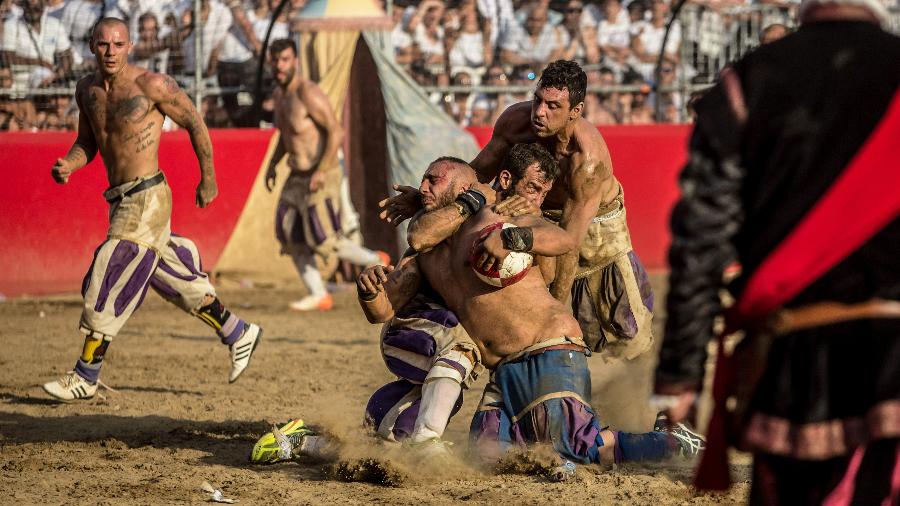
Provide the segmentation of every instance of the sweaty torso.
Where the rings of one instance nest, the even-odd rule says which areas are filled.
[[[321,128],[311,118],[306,105],[301,98],[303,82],[298,85],[290,86],[286,89],[277,88],[273,94],[275,110],[275,124],[280,133],[280,140],[288,157],[288,166],[293,170],[304,172],[314,170],[321,159],[324,148],[325,135]]]
[[[565,306],[550,295],[538,268],[532,268],[521,281],[501,289],[488,285],[476,276],[469,263],[469,254],[481,228],[499,221],[513,221],[500,216],[486,208],[467,220],[451,238],[430,251],[419,255],[419,265],[425,277],[444,299],[448,307],[455,312],[466,330],[479,347],[484,365],[493,368],[504,357],[539,342],[564,336],[581,337],[580,327]]]
[[[542,144],[554,157],[560,165],[560,175],[555,181],[542,206],[546,210],[561,210],[571,194],[571,185],[587,185],[589,190],[602,193],[601,203],[608,203],[617,196],[619,184],[612,172],[612,166],[608,148],[598,130],[586,120],[582,118],[578,120],[572,136],[565,145],[561,145],[554,137],[542,138],[534,134],[531,125],[531,101],[516,104],[509,108],[510,119],[509,126],[502,134],[506,143],[511,148],[514,144],[536,142]],[[601,178],[586,181],[580,168],[585,162],[606,168],[599,171]]]
[[[143,87],[146,71],[129,67],[107,87],[102,79],[96,75],[85,78],[78,86],[77,93],[82,106],[81,113],[87,115],[92,131],[105,166],[110,186],[115,186],[158,171],[158,149],[164,116],[145,92]]]

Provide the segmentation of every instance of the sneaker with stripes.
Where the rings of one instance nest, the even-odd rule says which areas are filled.
[[[92,398],[95,394],[98,388],[98,384],[92,384],[78,374],[74,371],[71,371],[60,379],[43,384],[44,391],[55,398],[63,401],[84,400]]]
[[[684,423],[677,423],[668,430],[676,440],[678,444],[681,456],[686,457],[693,457],[697,455],[706,448],[706,441],[704,437],[690,429]]]
[[[654,425],[654,431],[670,433],[676,441],[680,455],[686,457],[693,457],[697,455],[706,448],[706,440],[702,435],[692,430],[686,425],[682,423],[671,424],[667,416],[663,413],[659,413]]]
[[[230,347],[232,369],[229,378],[229,383],[235,382],[238,378],[248,366],[253,353],[258,345],[263,333],[261,328],[258,325],[247,323],[240,337]]]

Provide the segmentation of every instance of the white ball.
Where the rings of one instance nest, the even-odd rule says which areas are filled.
[[[516,225],[499,222],[483,228],[472,247],[469,260],[473,270],[480,279],[486,283],[498,287],[504,287],[514,284],[526,276],[532,265],[533,257],[530,253],[512,251],[506,256],[498,269],[484,270],[476,265],[479,258],[479,246],[490,233],[501,228],[511,228]]]

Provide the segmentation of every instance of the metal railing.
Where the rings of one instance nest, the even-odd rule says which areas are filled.
[[[659,107],[654,114],[653,121],[686,121],[690,120],[689,97],[709,87],[722,67],[758,46],[760,31],[771,23],[779,23],[793,27],[794,9],[763,5],[746,6],[717,9],[689,3],[680,11],[677,21],[681,35],[675,80],[665,85],[642,84],[598,85],[592,81],[588,92],[603,100],[614,94],[632,94],[626,100],[677,101],[677,114],[661,117]],[[190,19],[195,21],[195,25],[185,26],[185,12],[157,22],[157,28],[164,27],[171,31],[182,30],[175,40],[182,45],[171,43],[155,55],[165,53],[160,70],[174,76],[193,99],[198,109],[229,116],[221,122],[209,117],[212,127],[232,121],[233,104],[256,100],[254,86],[243,82],[237,85],[221,86],[218,74],[210,75],[203,59],[208,49],[201,0],[194,0]],[[40,121],[50,125],[61,124],[71,129],[74,104],[71,99],[77,79],[91,71],[91,60],[85,57],[83,62],[74,65],[64,79],[40,82],[40,77],[49,73],[45,66],[29,65],[0,61],[0,130],[9,128],[10,119],[21,113],[36,118],[24,127],[32,129],[44,128]],[[422,87],[436,103],[447,105],[448,111],[467,100],[471,106],[473,97],[504,95],[526,97],[533,91],[533,84],[489,85],[427,85]],[[894,9],[890,26],[895,33],[900,32],[900,10]],[[185,67],[188,50],[194,54],[191,69]],[[602,62],[596,66],[585,65],[586,72],[596,71],[603,66]],[[205,34],[188,40],[189,33]],[[56,57],[54,68],[58,68],[61,63]],[[129,22],[133,30],[139,23]],[[252,63],[255,67],[259,61],[254,57]],[[142,33],[131,38],[144,37]]]

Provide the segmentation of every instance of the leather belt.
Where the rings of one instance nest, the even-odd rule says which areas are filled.
[[[800,330],[854,320],[876,318],[900,318],[900,301],[880,299],[872,299],[861,303],[849,304],[827,301],[790,309],[784,309],[776,313],[769,322],[768,328],[776,335],[780,335]]]
[[[127,197],[155,186],[165,181],[164,173],[160,172],[152,177],[142,181],[121,194],[111,198],[107,198],[106,200],[109,204],[113,204]]]

